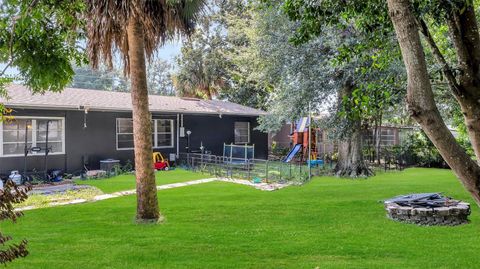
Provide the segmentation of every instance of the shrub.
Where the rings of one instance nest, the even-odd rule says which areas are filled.
[[[9,220],[15,222],[17,218],[23,215],[23,213],[14,210],[14,205],[23,202],[28,198],[27,193],[30,189],[30,187],[26,187],[21,189],[14,184],[11,180],[7,180],[4,186],[3,190],[0,190],[0,221]],[[27,240],[23,240],[18,244],[13,244],[7,245],[8,241],[12,240],[12,237],[4,234],[0,233],[0,245],[3,247],[0,251],[0,264],[5,264],[14,260],[21,257],[25,257],[29,254],[26,248],[27,244]]]
[[[397,155],[401,155],[408,165],[413,165],[423,167],[438,167],[443,168],[447,166],[441,155],[423,131],[422,131],[409,134],[406,140],[399,146],[394,147],[393,150]]]

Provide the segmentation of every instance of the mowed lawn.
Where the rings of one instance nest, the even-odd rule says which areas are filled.
[[[136,185],[134,175],[130,174],[126,174],[104,179],[77,180],[76,179],[74,183],[94,186],[98,188],[105,193],[111,193],[115,192],[135,189]],[[173,169],[175,170],[163,171],[157,171],[155,175],[156,175],[156,181],[157,185],[162,185],[182,182],[200,179],[209,178],[213,176],[205,174],[200,173],[196,173],[189,171],[181,169]]]
[[[167,221],[160,225],[136,225],[133,221],[136,206],[134,196],[125,197],[85,204],[27,211],[17,224],[1,223],[1,231],[18,239],[28,238],[30,254],[27,258],[15,261],[7,268],[80,268],[84,269],[91,268],[478,268],[480,263],[480,220],[479,209],[474,205],[470,224],[454,227],[422,227],[394,222],[386,218],[383,206],[379,201],[396,195],[414,192],[443,192],[456,198],[472,201],[449,170],[424,169],[409,169],[403,172],[385,173],[367,180],[346,180],[322,177],[300,187],[291,187],[273,192],[264,192],[245,186],[222,182],[217,182],[159,191],[160,207]]]

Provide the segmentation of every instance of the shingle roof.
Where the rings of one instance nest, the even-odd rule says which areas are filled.
[[[24,86],[14,84],[7,87],[9,99],[5,100],[0,97],[0,102],[9,107],[15,108],[81,109],[88,108],[89,110],[112,111],[131,111],[131,93],[105,91],[73,88],[67,88],[61,93],[46,92],[45,94],[32,94],[28,88]],[[257,116],[267,114],[264,111],[221,100],[204,100],[167,96],[149,95],[150,110],[153,112],[166,112],[185,113],[243,115]]]

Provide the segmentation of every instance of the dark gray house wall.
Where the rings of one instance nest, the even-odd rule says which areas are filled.
[[[211,151],[215,155],[223,155],[223,143],[234,143],[234,122],[250,122],[250,144],[255,144],[255,157],[261,159],[266,159],[268,155],[268,134],[255,130],[258,125],[256,117],[227,116],[223,115],[221,118],[217,115],[205,115],[201,116],[197,115],[184,115],[184,124],[185,130],[191,130],[192,134],[190,136],[190,146],[192,150],[198,150],[202,144],[207,151]],[[187,139],[186,138],[180,138],[180,152],[184,152],[187,145]]]
[[[134,155],[132,150],[116,150],[116,118],[131,118],[131,113],[125,112],[111,112],[89,111],[86,117],[87,127],[84,129],[84,118],[85,114],[83,110],[70,110],[66,111],[44,110],[15,109],[12,116],[55,117],[63,117],[65,121],[65,154],[48,156],[48,169],[61,169],[70,173],[79,172],[82,168],[83,160],[87,161],[90,169],[98,169],[100,160],[110,158],[119,159],[123,165],[128,160],[133,162]],[[199,149],[202,142],[206,150],[221,156],[223,152],[223,143],[234,143],[234,122],[239,121],[250,121],[250,144],[255,144],[255,158],[266,159],[268,155],[268,135],[264,133],[254,130],[257,125],[257,117],[252,116],[210,115],[199,114],[195,115],[183,113],[183,125],[186,130],[192,131],[190,145],[192,150]],[[184,152],[187,145],[187,138],[177,137],[177,129],[181,122],[177,122],[177,118],[181,118],[181,114],[173,113],[155,113],[151,116],[155,119],[174,119],[174,148],[153,149],[164,153],[167,158],[170,153]],[[0,174],[7,174],[12,170],[23,170],[24,157],[8,157],[0,156]],[[40,171],[44,170],[44,156],[28,156],[27,165],[29,171],[34,170]],[[177,152],[177,138],[179,147]]]

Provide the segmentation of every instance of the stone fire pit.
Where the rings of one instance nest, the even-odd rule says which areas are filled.
[[[468,223],[468,217],[470,214],[470,204],[444,196],[439,193],[422,193],[418,194],[413,194],[398,196],[385,201],[384,202],[385,208],[387,212],[387,217],[396,221],[421,225],[436,225],[453,226]]]

